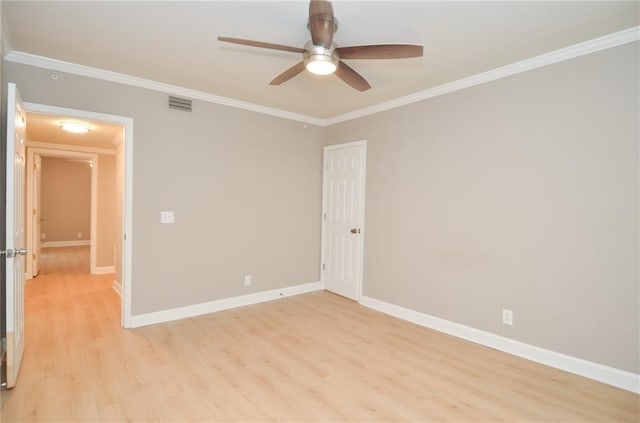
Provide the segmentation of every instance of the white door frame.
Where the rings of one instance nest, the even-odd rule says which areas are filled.
[[[366,168],[367,140],[361,140],[345,143],[325,146],[323,150],[323,172],[321,220],[322,224],[321,235],[321,258],[320,265],[321,283],[324,290],[325,284],[325,251],[327,243],[326,236],[326,231],[327,177],[326,173],[327,169],[327,164],[326,159],[329,151],[357,146],[362,146],[362,168],[360,198],[361,206],[360,211],[361,233],[358,238],[360,244],[359,249],[360,253],[359,262],[360,267],[359,276],[357,283],[357,300],[359,303],[362,297],[363,287],[364,253],[365,221],[365,214]]]
[[[133,236],[133,209],[132,205],[133,195],[133,146],[134,122],[132,118],[114,115],[34,103],[25,102],[24,107],[29,112],[53,115],[63,115],[75,118],[93,120],[122,125],[124,129],[124,193],[122,214],[123,218],[122,249],[122,285],[121,294],[122,298],[121,315],[121,325],[125,328],[132,328],[132,271],[133,251],[132,246]],[[92,240],[95,238],[92,233]]]
[[[26,219],[27,239],[27,250],[33,254],[34,241],[33,237],[40,235],[34,233],[33,221],[31,211],[33,210],[34,202],[33,194],[34,172],[33,165],[36,155],[43,157],[70,158],[75,159],[84,159],[91,160],[93,164],[91,171],[90,215],[90,274],[96,274],[97,238],[97,195],[98,173],[98,155],[94,153],[87,153],[71,151],[52,149],[36,148],[27,146],[27,169],[26,188],[27,194],[26,209],[29,218]],[[31,279],[36,275],[33,275],[33,261],[32,256],[27,257],[26,275],[26,279]]]

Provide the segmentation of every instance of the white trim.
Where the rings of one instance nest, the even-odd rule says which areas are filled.
[[[13,50],[4,55],[6,61],[88,77],[152,90],[260,113],[320,126],[327,126],[388,110],[460,90],[535,69],[640,40],[640,25],[563,48],[442,85],[351,112],[324,119],[291,112],[225,97],[119,73],[81,65]]]
[[[125,125],[132,119],[127,117],[120,116],[84,110],[73,109],[51,105],[27,102],[23,103],[28,112],[49,115],[69,115],[69,117],[79,118],[118,124]]]
[[[91,240],[74,240],[70,241],[61,241],[41,242],[41,248],[67,247],[82,246],[91,246]]]
[[[138,87],[184,97],[246,110],[292,120],[315,125],[321,125],[324,120],[317,118],[261,105],[212,94],[206,92],[185,88],[178,86],[111,71],[86,66],[14,50],[5,55],[6,61],[87,77]]]
[[[115,272],[115,266],[102,266],[100,267],[96,267],[95,270],[94,274],[99,275],[106,274],[110,274]]]
[[[28,148],[25,151],[26,160],[25,169],[26,178],[25,179],[25,194],[26,198],[25,205],[25,242],[28,253],[25,257],[25,279],[30,280],[35,276],[34,273],[35,236],[33,226],[34,217],[33,216],[35,210],[34,203],[34,172],[35,174],[34,163],[35,157],[32,156]],[[28,145],[28,139],[26,143]]]
[[[112,285],[113,290],[118,294],[118,296],[122,297],[122,287],[119,281],[115,279],[114,278]]]
[[[28,148],[39,148],[59,150],[68,151],[81,152],[101,154],[110,155],[116,155],[116,151],[114,150],[103,148],[80,146],[43,142],[27,141],[26,146]]]
[[[192,305],[138,315],[131,316],[131,327],[138,327],[167,322],[221,311],[260,303],[264,302],[321,290],[322,286],[320,282],[313,282],[299,285],[228,298]]]
[[[360,268],[359,275],[359,279],[357,282],[356,296],[355,300],[359,301],[362,296],[363,284],[364,260],[365,215],[366,187],[366,171],[367,143],[366,139],[350,142],[325,146],[323,150],[323,165],[322,188],[321,221],[321,253],[320,268],[321,282],[324,290],[325,284],[325,272],[323,268],[326,257],[325,251],[326,243],[326,221],[323,216],[326,212],[326,176],[327,164],[326,159],[328,151],[353,147],[362,147],[361,152],[361,159],[362,167],[360,201],[361,205],[360,222],[360,227],[361,231],[359,239],[360,245],[360,256],[358,259]]]
[[[131,327],[133,279],[132,267],[133,263],[133,248],[132,244],[133,240],[133,158],[134,122],[132,118],[123,118],[125,130],[124,139],[124,191],[123,208],[122,212],[123,218],[122,249],[121,282],[124,288],[122,299],[122,323],[123,327],[127,328]]]
[[[121,312],[121,325],[126,328],[131,327],[132,291],[132,271],[133,253],[132,249],[133,235],[133,157],[134,123],[132,118],[95,112],[27,102],[23,104],[27,111],[34,113],[40,113],[54,115],[65,115],[71,117],[80,118],[124,125],[124,168],[124,179],[123,220],[122,237],[123,241],[122,256],[122,284],[124,285]]]
[[[90,229],[91,248],[90,251],[90,274],[96,274],[97,250],[97,242],[98,238],[97,229],[97,213],[98,191],[98,174],[99,161],[97,155],[92,154],[92,158],[93,166],[91,166],[91,206]]]
[[[484,72],[437,86],[389,101],[326,119],[322,124],[328,126],[400,107],[457,91],[539,68],[628,43],[640,40],[640,25],[632,28],[567,47]]]
[[[599,381],[631,392],[640,393],[640,375],[585,360],[531,345],[450,321],[368,297],[363,296],[360,301],[361,305],[410,322],[473,342],[552,367]]]

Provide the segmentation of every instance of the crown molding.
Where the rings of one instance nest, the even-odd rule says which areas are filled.
[[[640,40],[640,25],[628,29],[547,53],[458,80],[375,105],[325,119],[324,126],[328,126],[400,107],[475,86],[571,59]]]
[[[161,92],[207,102],[255,112],[310,124],[323,126],[324,120],[305,115],[286,111],[270,107],[216,95],[200,91],[111,71],[95,68],[14,50],[5,55],[5,61],[26,65],[97,79]]]
[[[11,51],[5,55],[5,60],[11,62],[124,84],[222,105],[319,126],[328,126],[400,107],[514,75],[600,51],[640,40],[640,25],[631,28],[570,46],[468,77],[437,86],[402,97],[351,112],[323,119],[221,96],[129,75],[67,62],[18,51]]]

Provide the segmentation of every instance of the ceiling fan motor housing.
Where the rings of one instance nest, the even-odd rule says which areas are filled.
[[[323,34],[316,41],[318,45],[321,45],[326,48],[329,48],[333,36],[338,30],[338,20],[331,14],[316,14],[309,17],[307,21],[307,28],[312,34]]]
[[[330,48],[326,48],[322,46],[316,45],[315,46],[311,40],[305,44],[303,55],[304,64],[307,69],[314,66],[324,66],[332,71],[327,73],[333,73],[337,67],[339,62],[339,57],[337,52],[335,43],[331,44]],[[322,74],[323,73],[315,72],[314,73]]]

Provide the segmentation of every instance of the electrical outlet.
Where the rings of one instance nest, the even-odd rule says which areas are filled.
[[[252,276],[250,275],[245,275],[244,280],[244,285],[246,286],[250,286],[252,282]]]
[[[502,320],[503,324],[509,325],[513,325],[513,310],[503,309],[502,314]]]
[[[174,212],[172,211],[161,211],[160,214],[160,223],[164,224],[173,223],[174,223]]]

